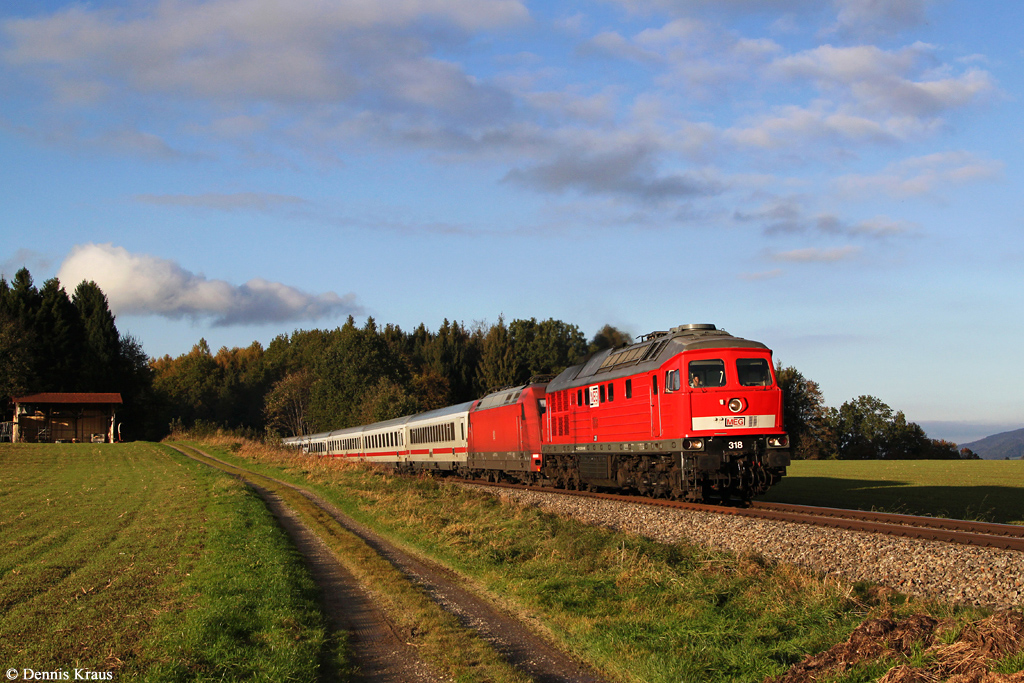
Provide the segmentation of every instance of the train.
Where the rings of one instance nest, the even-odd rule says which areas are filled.
[[[372,424],[283,439],[283,443],[307,453],[381,464],[405,472],[430,472],[480,480],[547,486],[572,490],[608,491],[715,504],[744,503],[782,479],[790,463],[789,438],[784,429],[782,392],[776,380],[771,350],[763,343],[736,337],[712,324],[688,324],[641,336],[635,343],[598,352],[552,378],[496,390],[477,400]]]

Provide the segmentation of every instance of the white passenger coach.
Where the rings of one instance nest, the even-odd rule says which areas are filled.
[[[287,446],[301,449],[305,453],[349,458],[363,462],[406,464],[418,469],[432,469],[449,470],[466,463],[469,420],[469,411],[474,401],[365,426],[354,427],[309,435],[285,438],[281,442]]]

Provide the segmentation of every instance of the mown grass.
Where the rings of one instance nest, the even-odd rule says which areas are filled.
[[[76,445],[14,445],[0,447],[0,667],[44,671],[83,669],[115,672],[117,678],[168,681],[219,680],[316,680],[322,665],[344,668],[341,644],[327,642],[324,622],[316,606],[316,590],[284,534],[262,504],[250,491],[233,479],[152,444]]]
[[[794,461],[784,479],[760,499],[766,501],[892,512],[1024,525],[1024,461],[946,460],[898,461],[829,461]]]
[[[431,480],[389,476],[357,466],[345,466],[333,461],[242,449],[236,454],[246,465],[309,485],[356,519],[449,566],[563,644],[566,649],[595,664],[613,678],[625,681],[755,681],[781,673],[808,653],[819,652],[846,638],[863,618],[884,614],[897,617],[915,612],[966,619],[979,616],[979,611],[911,600],[861,584],[854,586],[791,567],[687,545],[667,546],[637,537],[592,527],[532,508],[503,504],[492,497]],[[217,453],[228,458],[229,447]]]

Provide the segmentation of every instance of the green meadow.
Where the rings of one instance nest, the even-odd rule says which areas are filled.
[[[316,590],[286,536],[258,498],[232,478],[154,444],[1,445],[0,450],[0,667],[43,672],[83,670],[114,673],[116,680],[277,680],[314,681],[324,660],[337,660],[339,645],[327,641],[324,623],[316,605]]]
[[[6,446],[0,447],[0,668],[112,671],[120,681],[348,680],[345,643],[328,637],[315,590],[294,548],[261,501],[235,478],[153,444]],[[504,505],[493,497],[428,478],[395,477],[379,471],[230,441],[201,448],[248,471],[260,472],[308,487],[407,549],[447,565],[466,582],[614,680],[649,683],[688,681],[761,681],[841,641],[865,618],[925,613],[963,625],[985,615],[985,610],[923,601],[785,565],[684,544],[669,546],[544,513],[537,508]],[[954,515],[960,510],[996,521],[1020,521],[1020,462],[799,462],[772,495],[779,500]],[[394,608],[415,615],[419,643],[451,637],[447,648],[469,661],[453,681],[515,680],[498,665],[479,666],[486,652],[474,654],[456,628],[446,628],[392,570],[358,544],[337,534],[327,544]],[[867,662],[826,681],[870,682],[904,660],[882,659]],[[1023,653],[994,664],[995,671],[1013,672],[1024,666]],[[315,511],[299,510],[312,521]]]
[[[946,460],[858,461],[826,460],[822,461],[793,461],[784,480],[759,499],[766,501],[891,512],[1024,525],[1024,461]]]

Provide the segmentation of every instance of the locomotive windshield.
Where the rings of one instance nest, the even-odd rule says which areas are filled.
[[[737,359],[737,368],[739,381],[742,386],[770,386],[772,382],[770,369],[766,360],[762,358],[757,358],[753,359]]]
[[[689,362],[688,366],[689,386],[695,388],[720,387],[725,386],[725,366],[723,361],[719,359],[712,359],[710,360],[698,360]]]

